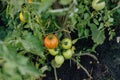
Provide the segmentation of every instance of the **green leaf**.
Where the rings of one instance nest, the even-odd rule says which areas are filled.
[[[21,10],[21,6],[26,2],[23,0],[8,0],[10,1],[7,0],[8,4],[10,4],[7,8],[7,14],[10,14],[12,17]]]
[[[39,71],[30,65],[24,65],[26,66],[20,65],[19,64],[18,69],[22,75],[30,74],[31,76],[31,74],[35,76],[38,76],[42,74],[43,73],[39,73]]]
[[[104,23],[100,23],[99,29],[98,30],[105,28],[104,27]]]
[[[108,20],[109,22],[113,22],[115,20],[113,18],[109,18]]]
[[[93,21],[96,25],[100,25],[99,24],[98,20],[94,18]]]
[[[59,4],[60,3],[62,5],[66,5],[70,4],[72,0],[60,0]]]
[[[79,38],[83,36],[84,32],[84,28],[85,27],[81,26],[76,27],[78,28],[78,34]]]
[[[84,15],[84,19],[88,19],[90,17],[89,13],[85,13]]]
[[[0,57],[0,58],[4,60],[4,62],[2,66],[4,68],[2,68],[5,76],[6,75],[10,75],[5,77],[7,78],[5,79],[10,80],[22,80],[21,77],[21,75],[31,75],[35,76],[42,75],[42,72],[40,72],[33,66],[28,63],[28,58],[25,57],[21,55],[17,54],[16,48],[14,47],[10,44],[2,42],[0,42],[0,54],[2,54],[4,55]]]
[[[26,32],[24,35],[24,39],[20,40],[20,41],[22,44],[25,50],[32,53],[36,55],[38,55],[42,57],[44,57],[43,52],[43,41],[41,37],[41,40],[37,39],[36,37],[31,34]]]
[[[117,13],[120,14],[120,9],[119,10],[118,8]]]
[[[105,38],[105,36],[104,31],[100,30],[98,30],[97,26],[94,24],[89,24],[90,28],[92,32],[92,41],[93,39],[94,43],[101,44],[104,42]]]
[[[88,38],[89,36],[89,29],[85,29],[84,32],[85,37]]]
[[[41,2],[37,2],[32,5],[34,13],[35,12],[37,11],[38,16],[40,13],[46,11],[49,7],[50,9],[50,6],[56,1],[54,0],[42,0]]]
[[[112,29],[109,33],[109,40],[112,40],[115,35],[116,35],[115,31],[112,31]]]

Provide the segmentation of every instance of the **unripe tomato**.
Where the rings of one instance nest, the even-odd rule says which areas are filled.
[[[52,59],[51,63],[52,67],[59,68],[63,65],[61,64],[57,64],[54,59],[53,61]]]
[[[69,49],[63,52],[63,54],[64,58],[67,59],[71,59],[73,54],[73,53],[72,49]]]
[[[65,49],[70,49],[72,45],[72,43],[71,39],[67,38],[66,38],[62,40],[62,48]]]
[[[61,55],[56,55],[54,61],[55,59],[56,64],[61,65],[64,63],[64,57]]]
[[[53,49],[57,47],[59,42],[57,37],[53,34],[50,34],[46,36],[44,40],[44,46],[49,49]]]
[[[53,49],[48,49],[49,53],[53,56],[57,55],[59,53],[59,49],[57,48]]]
[[[93,10],[94,8],[96,11],[101,10],[105,7],[105,1],[102,2],[98,2],[101,0],[93,0],[92,3]]]

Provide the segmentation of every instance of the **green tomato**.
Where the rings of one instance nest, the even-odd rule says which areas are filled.
[[[93,10],[94,8],[96,11],[101,10],[105,7],[105,1],[102,2],[98,2],[101,0],[93,0],[92,3]]]
[[[52,59],[51,63],[52,67],[59,68],[63,65],[61,64],[57,64],[54,59],[53,61]]]
[[[63,52],[63,54],[64,58],[67,59],[71,59],[73,54],[73,53],[72,49],[69,49]]]
[[[71,39],[67,38],[66,38],[62,40],[62,48],[65,49],[70,49],[72,45],[72,43]]]
[[[59,53],[59,49],[57,48],[53,49],[48,49],[49,53],[53,56],[57,55]]]
[[[62,65],[64,62],[64,57],[61,55],[56,55],[54,61],[55,59],[55,63],[59,65]]]

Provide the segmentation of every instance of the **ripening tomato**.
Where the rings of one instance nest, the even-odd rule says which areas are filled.
[[[46,36],[44,40],[44,46],[49,49],[53,49],[57,47],[59,42],[57,37],[53,34],[50,34]]]
[[[25,22],[27,21],[25,19],[22,12],[20,12],[19,17],[20,21]]]
[[[96,11],[101,10],[105,7],[105,1],[100,2],[100,0],[93,0],[92,3],[93,10],[94,8]]]
[[[19,17],[20,21],[25,23],[28,22],[29,18],[29,13],[26,11],[22,11],[21,13],[20,11]]]
[[[65,49],[70,49],[72,45],[72,43],[71,39],[67,38],[64,38],[62,41],[62,48]]]

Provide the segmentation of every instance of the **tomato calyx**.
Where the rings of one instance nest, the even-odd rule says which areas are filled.
[[[67,45],[68,45],[68,42],[67,41],[62,44]]]
[[[53,35],[51,34],[48,36],[49,40],[52,40],[53,39]]]

